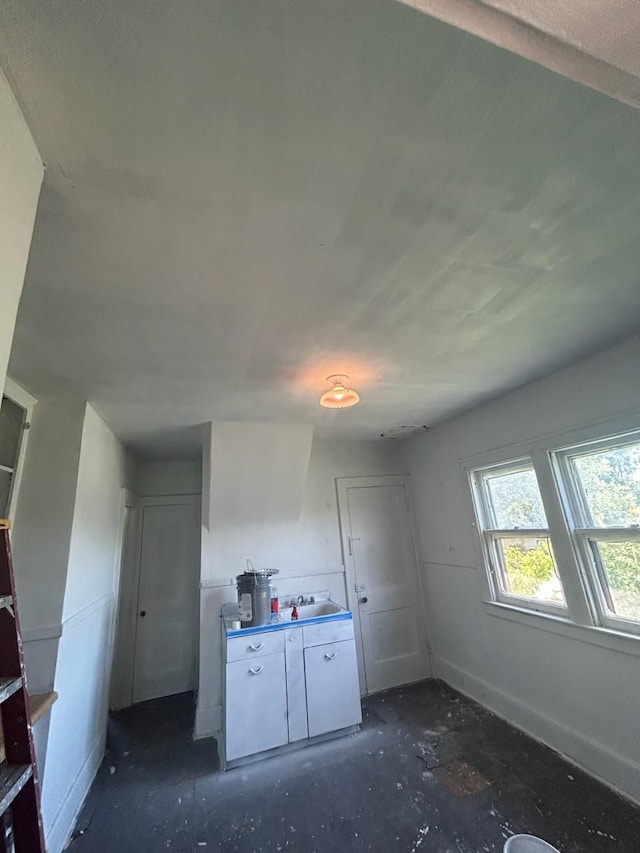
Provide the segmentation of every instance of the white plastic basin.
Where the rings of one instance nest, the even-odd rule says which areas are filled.
[[[303,620],[325,616],[333,615],[340,612],[342,608],[333,602],[329,601],[324,601],[312,604],[298,606],[298,619]]]
[[[521,834],[515,835],[508,839],[504,847],[504,853],[561,853],[557,849],[542,839],[530,835]]]
[[[345,612],[343,608],[334,602],[325,600],[313,604],[301,605],[297,606],[298,614],[298,622],[313,619],[320,617],[326,617]],[[287,622],[291,621],[292,607],[281,608],[280,615],[281,621]]]

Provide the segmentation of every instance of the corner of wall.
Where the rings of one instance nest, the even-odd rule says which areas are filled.
[[[0,232],[3,236],[0,252],[0,302],[2,309],[0,316],[0,388],[4,387],[8,362],[14,334],[18,305],[22,291],[44,171],[43,164],[14,94],[4,75],[0,71],[0,126],[2,130],[2,144],[0,148],[0,185],[2,189],[0,200]]]

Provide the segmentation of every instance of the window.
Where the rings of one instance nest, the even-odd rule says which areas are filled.
[[[14,479],[15,469],[18,460],[23,431],[23,426],[25,419],[25,410],[6,396],[3,396],[0,405],[0,517],[8,517],[11,496],[15,483]]]
[[[576,542],[576,550],[594,599],[598,622],[613,627],[640,630],[640,435],[625,438],[609,439],[556,454],[559,476],[566,490],[567,512]]]
[[[587,627],[604,627],[631,635],[640,635],[640,431],[636,431],[605,438],[584,432],[583,442],[568,447],[558,443],[522,448],[528,455],[513,461],[471,469],[469,474],[492,600],[555,615]]]
[[[558,574],[545,511],[536,475],[530,458],[520,461],[473,471],[472,476],[476,507],[493,596],[497,600],[553,612],[566,610],[566,602],[562,584]]]

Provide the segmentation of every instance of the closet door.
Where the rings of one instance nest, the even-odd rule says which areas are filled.
[[[133,703],[195,689],[196,683],[197,640],[199,628],[197,605],[198,595],[200,546],[199,499],[194,496],[183,496],[161,505],[146,505],[142,507],[142,528],[140,552],[140,570],[135,649]]]

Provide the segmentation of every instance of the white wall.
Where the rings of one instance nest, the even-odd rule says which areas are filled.
[[[44,170],[36,148],[9,86],[4,76],[0,73],[0,295],[0,390],[4,385],[16,318],[30,246],[38,200]]]
[[[62,849],[103,755],[106,726],[108,681],[112,653],[124,486],[131,482],[131,466],[118,440],[89,404],[77,401],[36,403],[28,452],[17,506],[13,545],[20,612],[25,629],[25,655],[29,688],[33,693],[54,689],[60,694],[46,727],[39,723],[36,738],[40,755],[46,753],[43,773],[41,758],[42,808],[48,851],[55,853]]]
[[[390,442],[375,442],[314,442],[311,448],[307,476],[302,498],[302,510],[299,520],[282,524],[272,520],[263,525],[265,549],[258,548],[259,532],[253,538],[253,549],[244,553],[242,557],[251,557],[257,566],[268,566],[282,569],[274,581],[280,595],[329,590],[337,602],[347,605],[337,506],[336,477],[406,474],[404,459],[399,446]],[[205,438],[203,460],[203,530],[202,549],[200,679],[195,735],[202,737],[218,732],[221,723],[220,610],[223,603],[236,600],[235,576],[245,569],[244,559],[240,557],[233,563],[220,563],[216,560],[215,543],[207,527],[208,484],[216,480],[215,455],[212,465]]]
[[[52,708],[41,793],[43,818],[48,853],[59,853],[64,847],[103,757],[106,731],[109,646],[113,628],[113,607],[97,604],[80,612],[77,617],[64,623],[59,648],[55,685],[59,698]]]
[[[115,588],[115,548],[118,542],[122,517],[122,496],[120,491],[127,481],[127,459],[121,444],[90,404],[85,407],[72,530],[62,622],[69,620],[82,610],[107,596],[112,596]]]
[[[16,508],[12,545],[22,628],[27,636],[42,636],[46,629],[55,630],[61,624],[73,525],[85,406],[83,401],[71,400],[60,402],[39,401],[34,408],[25,463]]]
[[[313,435],[313,426],[305,424],[226,423],[213,423],[211,450],[211,470],[209,512],[209,529],[211,537],[207,563],[202,572],[203,577],[217,577],[244,570],[247,556],[257,565],[295,566],[301,552],[295,542],[301,515]]]
[[[505,396],[436,429],[407,445],[407,457],[415,497],[438,676],[560,751],[636,800],[640,800],[640,738],[638,734],[638,709],[640,705],[640,639],[615,642],[594,629],[573,627],[565,629],[539,616],[521,617],[483,602],[484,574],[473,526],[469,491],[460,460],[502,448],[503,459],[514,458],[529,446],[544,447],[545,437],[561,434],[571,443],[571,430],[602,420],[602,435],[612,432],[634,412],[640,427],[640,384],[636,376],[640,358],[640,336]]]
[[[188,494],[200,494],[202,486],[202,465],[200,460],[187,460],[185,461],[175,461],[140,463],[136,464],[132,489],[139,497],[152,496]]]
[[[108,704],[108,687],[113,649],[115,621],[115,596],[117,589],[123,514],[123,490],[128,474],[127,458],[121,445],[109,428],[90,405],[86,404],[84,415],[71,539],[55,685],[60,697],[52,709],[42,796],[42,805],[48,849],[52,853],[62,848],[103,756],[105,741]]]

